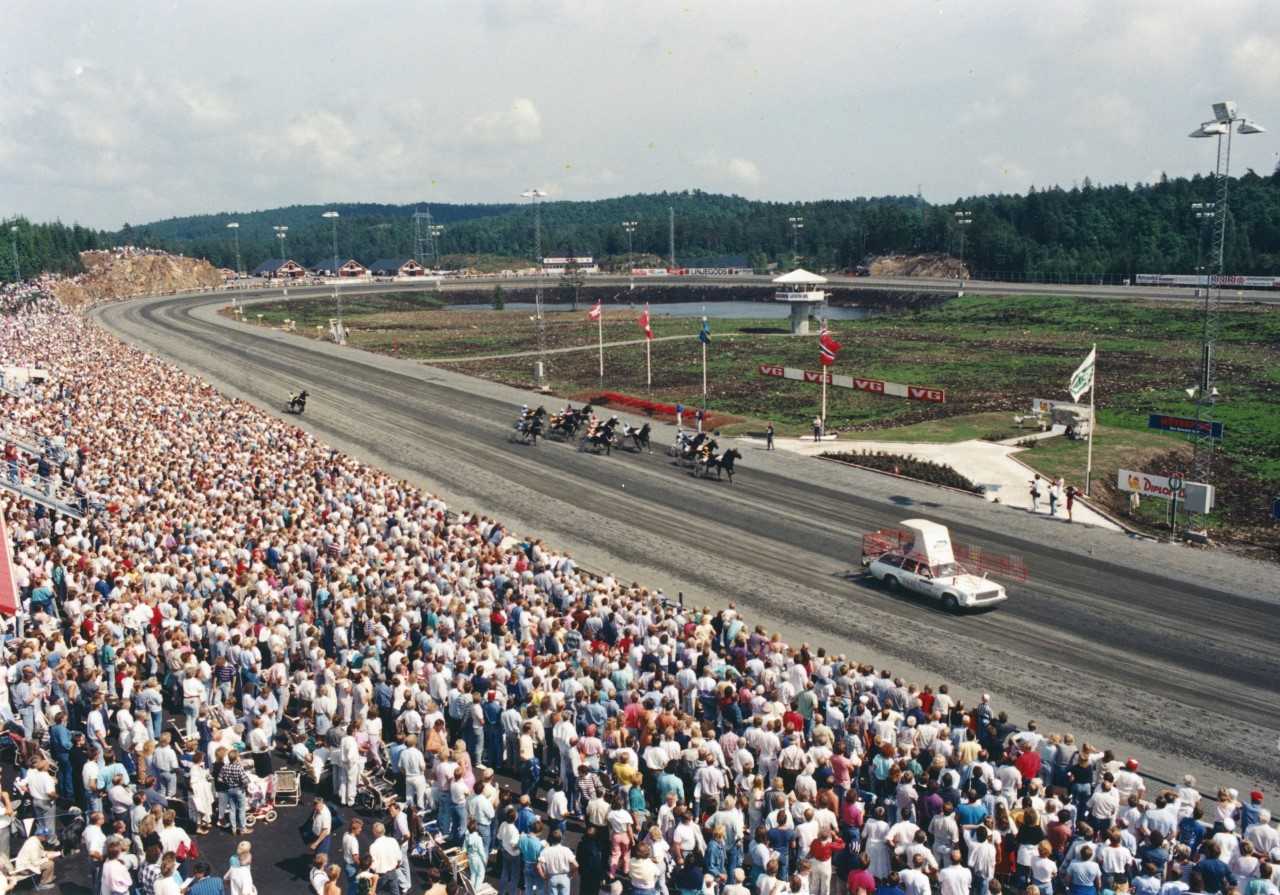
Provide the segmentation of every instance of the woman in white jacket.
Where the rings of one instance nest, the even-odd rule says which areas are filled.
[[[192,763],[189,776],[189,792],[190,814],[196,820],[198,836],[207,834],[212,827],[215,795],[212,778],[207,765],[204,753],[196,752],[192,757]]]

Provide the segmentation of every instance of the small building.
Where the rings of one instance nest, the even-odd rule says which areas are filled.
[[[349,259],[342,261],[335,257],[328,257],[316,261],[310,268],[312,273],[320,276],[346,278],[358,278],[367,276],[370,272],[367,268],[355,259]]]
[[[252,277],[269,278],[283,278],[292,279],[304,276],[306,272],[302,265],[290,259],[268,259],[252,271]]]
[[[379,277],[419,277],[427,275],[425,267],[412,258],[386,258],[376,260],[369,265],[368,271],[371,275]]]
[[[772,282],[779,287],[774,297],[776,301],[789,303],[790,309],[791,331],[793,335],[807,335],[809,331],[809,318],[813,311],[821,307],[827,299],[827,293],[818,287],[828,282],[825,277],[798,268],[792,271],[774,278]]]

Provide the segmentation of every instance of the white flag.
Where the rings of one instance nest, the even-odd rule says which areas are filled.
[[[1072,375],[1068,389],[1073,401],[1078,401],[1081,395],[1093,388],[1096,356],[1096,347],[1090,353]]]

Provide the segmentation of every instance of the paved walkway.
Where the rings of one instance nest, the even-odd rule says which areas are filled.
[[[1031,504],[1029,483],[1034,473],[1012,458],[1024,448],[975,440],[950,443],[912,443],[846,440],[830,435],[817,444],[810,437],[775,439],[775,448],[809,456],[831,451],[860,452],[864,450],[892,453],[945,464],[983,488],[988,500],[1031,512]],[[1076,503],[1073,513],[1075,522],[1116,531],[1122,530],[1117,525],[1086,506]],[[1041,499],[1039,514],[1048,516],[1047,499]],[[1066,521],[1064,501],[1058,508],[1058,517]]]

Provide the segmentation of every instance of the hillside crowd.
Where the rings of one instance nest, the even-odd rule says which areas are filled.
[[[47,307],[0,320],[0,360],[49,368],[50,383],[4,400],[8,416],[71,445],[61,475],[105,501],[83,521],[2,496],[20,605],[0,654],[0,717],[22,767],[12,798],[0,792],[0,873],[52,887],[59,862],[83,861],[95,895],[254,895],[251,817],[273,798],[273,767],[287,759],[318,783],[305,835],[315,895],[400,895],[426,886],[417,859],[439,836],[465,856],[464,886],[478,891],[488,877],[502,895],[838,895],[1092,895],[1277,894],[1280,841],[1261,792],[1227,790],[1203,799],[1191,778],[1169,789],[1146,782],[1136,761],[1008,718],[985,697],[966,705],[941,686],[919,686],[849,657],[783,640],[728,609],[688,609],[638,585],[584,573],[567,552],[517,538],[495,519],[451,513],[440,500],[329,448],[312,437],[106,335],[81,316]],[[220,824],[243,839],[224,875],[200,856],[199,835]],[[368,831],[353,808],[387,780],[395,797],[374,804]]]

